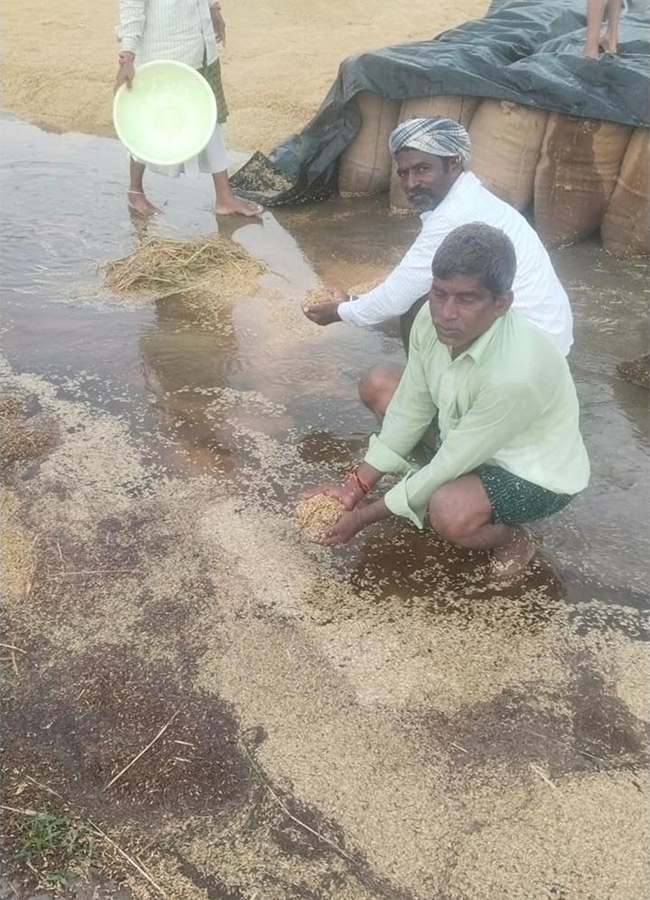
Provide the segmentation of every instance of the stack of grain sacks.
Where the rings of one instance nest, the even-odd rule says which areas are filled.
[[[356,96],[362,118],[361,129],[339,159],[338,187],[342,196],[363,196],[390,190],[390,209],[397,214],[409,212],[409,206],[396,176],[388,148],[389,132],[400,122],[419,116],[444,116],[460,122],[469,130],[472,146],[471,168],[489,189],[521,211],[533,206],[536,227],[548,247],[573,244],[600,228],[604,247],[617,257],[641,256],[650,254],[649,130],[601,120],[569,116],[521,105],[509,101],[452,95],[413,98],[399,102],[365,91]]]

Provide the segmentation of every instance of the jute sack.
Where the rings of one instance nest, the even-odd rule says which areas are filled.
[[[481,99],[475,97],[460,95],[447,95],[441,94],[436,96],[411,98],[402,102],[398,119],[399,123],[413,118],[439,116],[451,119],[458,122],[468,128]],[[391,212],[398,215],[414,212],[403,192],[393,164],[390,186],[390,202]]]
[[[397,123],[400,106],[400,100],[390,100],[368,91],[360,91],[356,97],[362,119],[361,128],[339,158],[338,179],[338,188],[342,196],[364,196],[388,190],[390,182],[391,160],[388,143],[390,133]]]
[[[535,174],[534,198],[535,206],[535,223],[542,239],[550,246],[568,245],[584,238],[599,227],[614,187],[632,131],[631,127],[601,120],[568,116],[554,112],[549,115],[540,157]]]
[[[533,198],[535,170],[539,157],[548,116],[548,111],[523,106],[509,101],[490,99],[483,99],[473,117],[469,130],[471,142],[471,161],[469,167],[487,188],[519,210],[525,209]]]
[[[619,257],[643,256],[650,255],[650,193],[649,160],[650,132],[648,128],[636,128],[628,144],[618,178],[601,225],[601,236],[606,250],[613,255]]]

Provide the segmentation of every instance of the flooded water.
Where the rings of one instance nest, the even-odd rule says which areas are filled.
[[[58,441],[8,483],[22,504],[22,521],[37,558],[34,579],[8,603],[6,648],[17,647],[7,685],[9,802],[18,807],[45,802],[34,786],[47,784],[71,806],[152,848],[146,864],[170,896],[211,896],[353,900],[522,900],[625,900],[640,895],[644,852],[642,778],[647,762],[647,512],[649,489],[647,391],[619,379],[615,365],[647,350],[648,265],[612,260],[593,241],[553,254],[574,308],[576,340],[570,359],[582,407],[582,427],[592,462],[591,487],[564,511],[535,527],[545,552],[520,584],[496,587],[487,575],[482,554],[456,550],[403,522],[383,522],[334,552],[305,543],[292,520],[300,489],[340,476],[361,454],[376,423],[357,399],[357,378],[374,361],[404,361],[397,325],[365,330],[339,324],[320,330],[299,309],[303,294],[326,280],[350,287],[375,280],[393,268],[417,232],[418,221],[387,216],[385,197],[266,211],[260,220],[221,220],[218,227],[266,266],[257,291],[214,307],[174,294],[151,301],[118,299],[102,287],[102,264],[128,254],[148,235],[188,237],[215,233],[210,180],[150,179],[150,197],[164,213],[148,225],[132,222],[125,207],[126,152],[110,138],[48,133],[5,116],[2,153],[3,382],[55,420]],[[167,721],[170,728],[108,795],[108,784]]]
[[[363,369],[377,360],[404,360],[396,326],[365,330],[339,325],[320,330],[306,321],[298,309],[303,294],[322,280],[352,285],[381,276],[395,263],[416,232],[417,220],[387,217],[382,200],[332,201],[316,206],[264,213],[262,220],[221,222],[222,229],[268,267],[262,281],[267,297],[245,298],[222,314],[218,328],[209,327],[177,297],[166,297],[153,304],[129,305],[107,295],[101,287],[101,264],[131,251],[143,235],[190,236],[215,232],[209,179],[177,180],[151,178],[151,195],[165,213],[150,224],[133,223],[125,212],[125,153],[115,141],[91,136],[47,134],[19,120],[5,118],[2,173],[5,348],[14,369],[44,374],[64,392],[72,385],[97,407],[127,416],[133,429],[151,437],[151,453],[185,474],[227,471],[243,451],[231,437],[237,422],[251,417],[237,409],[220,429],[205,415],[216,388],[258,392],[286,410],[281,419],[256,415],[254,428],[296,444],[310,461],[341,466],[359,454],[375,422],[357,400],[356,383]],[[616,376],[615,363],[642,353],[646,344],[647,265],[611,260],[594,242],[556,252],[554,261],[570,295],[576,320],[576,343],[570,358],[583,409],[582,424],[594,471],[590,489],[566,511],[539,529],[554,556],[567,599],[612,598],[621,603],[642,604],[646,586],[648,469],[647,460],[648,414],[646,392]],[[382,574],[392,570],[399,583],[402,561],[382,552]],[[154,435],[165,434],[164,448]]]

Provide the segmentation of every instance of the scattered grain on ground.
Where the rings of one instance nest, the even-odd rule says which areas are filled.
[[[635,359],[619,363],[617,367],[618,372],[624,380],[628,381],[642,387],[648,388],[650,384],[650,377],[649,373],[650,361],[650,354],[645,354]]]

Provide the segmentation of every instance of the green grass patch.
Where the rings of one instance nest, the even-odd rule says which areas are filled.
[[[38,876],[40,881],[49,887],[62,890],[69,885],[73,875],[94,858],[96,847],[96,841],[91,831],[82,822],[75,822],[66,817],[48,810],[42,810],[27,817],[19,830],[16,859],[23,862]]]

